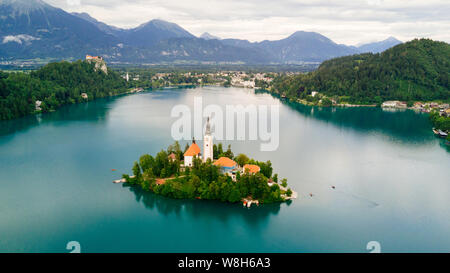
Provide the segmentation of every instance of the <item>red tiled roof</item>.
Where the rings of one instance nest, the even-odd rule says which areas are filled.
[[[195,156],[199,154],[200,154],[201,151],[199,147],[196,143],[193,143],[185,153],[184,156]]]
[[[164,179],[156,179],[156,183],[157,185],[161,185],[165,184],[166,180]]]
[[[254,165],[246,164],[243,168],[245,173],[246,172],[252,173],[254,174],[260,172],[260,167],[256,165]]]
[[[237,165],[237,163],[231,159],[227,157],[222,157],[217,160],[217,161],[213,163],[215,166],[228,167],[233,167]]]

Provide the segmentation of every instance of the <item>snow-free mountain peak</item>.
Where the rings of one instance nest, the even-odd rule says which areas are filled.
[[[216,36],[209,34],[211,33],[206,32],[204,33],[199,37],[206,40],[214,40],[212,39],[220,40],[220,38]]]

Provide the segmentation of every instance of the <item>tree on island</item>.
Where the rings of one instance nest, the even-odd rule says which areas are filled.
[[[187,142],[185,146],[184,153],[190,148],[188,147],[190,147],[188,143]]]
[[[273,176],[272,180],[276,183],[278,183],[278,175],[276,172]]]
[[[241,166],[243,166],[249,162],[249,158],[244,154],[239,154],[236,158],[236,162]]]
[[[169,153],[167,154],[172,154],[172,153],[176,155],[176,157],[178,160],[182,160],[184,156],[184,152],[181,149],[180,145],[178,141],[177,140],[174,144],[169,146],[167,152]]]
[[[231,145],[228,145],[227,151],[224,153],[224,156],[229,158],[232,159],[234,158],[234,155],[231,149]]]
[[[217,150],[218,158],[222,157],[224,153],[223,151],[223,147],[222,143],[219,143],[217,147]]]
[[[213,159],[216,160],[218,159],[218,154],[219,156],[217,145],[215,144],[213,144]]]
[[[293,192],[292,191],[290,188],[286,191],[286,195],[289,197],[291,197]]]
[[[142,156],[141,156],[139,160],[139,163],[141,167],[144,172],[148,169],[155,165],[155,160],[151,155],[146,154]]]

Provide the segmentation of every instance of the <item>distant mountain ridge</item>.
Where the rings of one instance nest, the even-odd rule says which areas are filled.
[[[210,34],[211,33],[206,32],[202,34],[199,38],[201,38],[207,40],[211,40],[215,39],[218,40],[222,40],[218,37]]]
[[[97,20],[86,13],[68,13],[61,9],[53,7],[41,0],[0,0],[0,60],[28,59],[41,58],[55,58],[78,59],[87,54],[103,56],[107,62],[124,63],[196,62],[266,64],[315,62],[319,63],[327,59],[359,53],[366,50],[373,52],[386,49],[396,42],[392,39],[359,47],[360,48],[337,44],[328,38],[318,33],[299,31],[284,39],[275,41],[250,42],[246,40],[232,39],[221,39],[208,33],[197,37],[176,24],[157,19],[153,20],[131,29],[123,29],[108,25]]]
[[[402,43],[401,41],[393,37],[390,37],[385,40],[382,41],[365,44],[362,45],[358,47],[358,51],[362,53],[380,53],[384,51],[397,45]]]
[[[91,23],[87,21],[67,13],[61,9],[53,7],[40,0],[0,0],[0,56],[4,58],[38,58],[53,57],[57,58],[68,57],[80,58],[84,52],[91,52],[91,54],[100,54],[109,55],[114,54],[114,47],[117,42],[115,37],[104,32]]]
[[[162,40],[165,40],[173,38],[195,38],[195,36],[190,33],[176,24],[168,22],[161,20],[155,19],[141,25],[136,28],[125,31],[122,40],[126,43],[136,46],[150,46]]]
[[[108,25],[99,21],[92,17],[87,13],[78,13],[74,12],[70,14],[78,17],[82,19],[90,22],[97,26],[100,30],[108,34],[114,35],[115,36],[119,36],[121,32],[125,31],[124,30],[113,26]]]

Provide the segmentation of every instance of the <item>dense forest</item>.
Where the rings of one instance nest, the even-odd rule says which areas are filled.
[[[128,185],[139,186],[143,189],[157,194],[172,198],[181,199],[194,199],[217,200],[224,202],[237,203],[243,198],[251,197],[258,200],[263,203],[267,203],[280,202],[284,201],[282,194],[289,196],[292,194],[291,188],[284,192],[277,183],[272,186],[267,185],[270,177],[274,182],[278,183],[278,174],[272,174],[273,170],[270,161],[266,162],[261,162],[250,159],[245,155],[241,154],[235,157],[232,152],[230,147],[220,156],[226,156],[237,161],[240,166],[247,164],[257,164],[261,169],[260,173],[254,174],[245,173],[241,175],[238,173],[236,181],[232,181],[231,177],[221,173],[220,168],[212,164],[211,160],[204,162],[200,159],[194,158],[192,168],[187,167],[183,172],[180,168],[183,158],[183,154],[178,143],[174,143],[167,150],[163,150],[154,157],[147,154],[140,157],[139,162],[135,162],[133,168],[133,176],[124,175]],[[282,187],[287,187],[287,180],[282,178],[281,183]],[[169,155],[173,153],[177,158],[174,160],[169,159]],[[216,152],[221,150],[222,143],[215,147]],[[163,179],[165,183],[157,183]]]
[[[100,70],[95,70],[95,64],[83,61],[79,61],[71,63],[67,62],[51,63],[36,71],[28,73],[16,72],[10,73],[0,72],[0,120],[4,120],[17,118],[37,112],[45,112],[52,111],[65,104],[72,104],[109,96],[115,95],[126,92],[127,88],[127,83],[117,72],[110,71],[106,74]],[[40,109],[36,109],[36,101],[41,101]],[[81,97],[84,92],[88,97]]]
[[[450,92],[449,78],[450,70],[450,45],[444,42],[438,42],[427,39],[417,39],[397,46],[378,54],[364,54],[342,57],[326,61],[314,72],[292,76],[280,76],[273,83],[272,90],[290,98],[308,99],[313,91],[317,91],[326,96],[335,98],[339,102],[347,102],[357,104],[378,104],[388,100],[400,100],[410,102],[415,101],[450,100]]]

